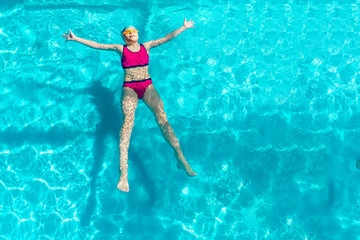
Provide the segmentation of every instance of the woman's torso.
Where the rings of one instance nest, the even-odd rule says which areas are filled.
[[[138,81],[151,78],[148,72],[149,56],[149,54],[143,44],[140,44],[140,49],[137,51],[132,51],[125,45],[123,45],[123,49],[121,59],[122,66],[124,70],[124,82],[134,81]]]

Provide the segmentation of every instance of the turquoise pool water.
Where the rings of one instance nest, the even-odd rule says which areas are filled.
[[[360,80],[360,1],[308,1],[304,0],[272,1],[251,0],[239,1],[130,1],[91,0],[65,1],[25,0],[0,3],[0,97],[0,239],[132,239],[220,239],[301,239],[305,240],[332,239],[360,239],[360,170],[355,168],[355,160],[360,157],[360,107],[359,102]],[[123,43],[119,33],[126,24],[133,24],[139,29],[140,43],[160,38],[182,26],[184,19],[194,19],[196,28],[187,30],[169,42],[150,51],[150,75],[163,100],[169,121],[179,139],[187,160],[198,174],[197,178],[189,178],[177,169],[173,152],[164,140],[152,114],[143,103],[139,102],[129,150],[129,193],[122,193],[116,187],[119,175],[120,96],[123,76],[120,59],[116,53],[91,49],[78,43],[64,41],[61,35],[70,28],[77,36],[102,43]]]

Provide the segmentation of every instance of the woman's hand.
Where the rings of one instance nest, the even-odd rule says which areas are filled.
[[[67,40],[65,43],[68,41],[74,41],[76,37],[69,28],[69,32],[71,33],[65,32],[66,33],[62,35],[64,39],[68,39]]]
[[[191,20],[187,22],[186,19],[187,18],[185,18],[183,26],[185,27],[185,29],[196,27],[192,25],[194,25],[194,22]]]

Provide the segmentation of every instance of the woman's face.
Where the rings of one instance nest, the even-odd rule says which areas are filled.
[[[124,31],[124,35],[123,35],[125,42],[137,42],[139,37],[138,36],[137,30],[133,27],[131,27],[129,28]]]

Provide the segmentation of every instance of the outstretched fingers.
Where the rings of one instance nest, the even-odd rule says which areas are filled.
[[[192,26],[195,24],[193,20],[191,19],[190,21],[186,21],[186,17],[184,21],[184,26],[187,28],[192,28],[196,26]]]
[[[66,42],[70,40],[74,40],[75,36],[69,28],[69,32],[65,32],[65,34],[62,34],[63,38],[67,40]]]

